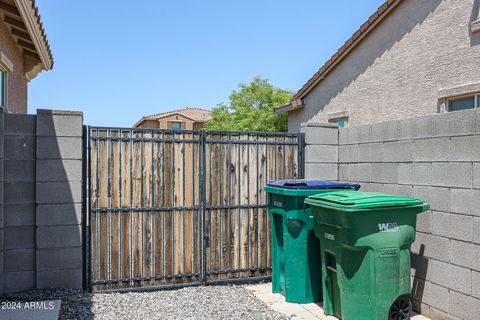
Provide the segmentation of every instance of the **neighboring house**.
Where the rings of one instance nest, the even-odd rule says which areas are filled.
[[[193,107],[192,107],[182,109],[145,116],[134,125],[135,128],[151,128],[168,129],[191,130],[199,130],[203,128],[204,123],[212,118],[209,110]]]
[[[27,113],[27,92],[28,82],[34,78],[43,70],[50,70],[53,66],[53,58],[45,32],[37,9],[33,0],[0,0],[0,7],[0,106],[5,112],[18,113]]]
[[[372,123],[443,112],[480,107],[480,31],[479,0],[387,0],[345,43],[311,78],[295,95],[289,104],[276,108],[276,112],[288,112],[288,123],[289,131],[299,131],[301,123],[310,121],[319,122],[335,122],[342,126]]]

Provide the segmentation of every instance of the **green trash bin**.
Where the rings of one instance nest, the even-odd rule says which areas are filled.
[[[271,225],[272,261],[272,292],[284,294],[287,302],[304,303],[316,302],[322,299],[319,249],[319,240],[314,236],[313,223],[310,208],[304,209],[304,198],[310,195],[341,190],[358,190],[359,186],[347,183],[303,180],[280,180],[278,181],[270,181],[265,188],[268,195],[268,213],[270,217]]]
[[[411,305],[409,297],[410,289],[410,248],[415,238],[417,214],[429,210],[429,205],[421,200],[408,197],[388,195],[381,193],[353,192],[335,192],[327,194],[310,196],[304,202],[311,206],[314,219],[315,234],[320,240],[322,267],[322,279],[324,308],[325,314],[332,315],[345,320],[361,320],[410,319]]]

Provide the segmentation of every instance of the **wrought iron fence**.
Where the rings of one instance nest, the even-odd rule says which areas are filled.
[[[254,281],[270,278],[271,251],[269,220],[266,211],[266,196],[262,188],[269,179],[291,179],[303,177],[303,138],[302,134],[282,133],[203,131],[85,127],[85,225],[86,249],[85,253],[87,285],[92,291],[140,290],[236,281]]]

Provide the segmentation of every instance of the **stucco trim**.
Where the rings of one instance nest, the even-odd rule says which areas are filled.
[[[6,72],[13,72],[14,68],[14,64],[12,62],[7,56],[4,52],[0,52],[0,67]]]
[[[348,118],[349,116],[349,111],[347,110],[342,110],[344,111],[333,112],[327,113],[327,118],[328,120],[332,120],[342,118]]]
[[[452,97],[465,95],[470,94],[472,94],[480,92],[480,82],[476,83],[472,83],[444,89],[439,90],[438,95],[440,100],[441,99],[452,98]]]

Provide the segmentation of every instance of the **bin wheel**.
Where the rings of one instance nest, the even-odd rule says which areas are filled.
[[[397,299],[392,305],[389,312],[388,319],[389,320],[410,320],[412,312],[412,306],[411,302],[409,298],[405,296],[402,296]]]

